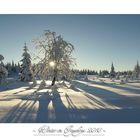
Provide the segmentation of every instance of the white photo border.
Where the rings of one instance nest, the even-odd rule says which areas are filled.
[[[28,124],[16,123],[18,124],[12,123],[1,123],[0,126],[0,139],[15,139],[13,140],[22,139],[35,139],[33,140],[40,139],[45,139],[49,138],[60,139],[83,139],[85,140],[86,138],[91,139],[105,140],[124,139],[124,138],[128,140],[132,139],[136,140],[140,138],[139,129],[140,131],[140,124],[138,123],[90,123],[86,124],[80,123],[73,124],[75,123],[66,124],[60,123],[62,124],[54,124],[50,123],[40,124]],[[0,0],[0,14],[140,14],[140,1],[138,0],[83,0],[22,0],[24,1],[18,0]],[[49,128],[58,129],[62,129],[62,133],[67,127],[71,126],[75,129],[77,129],[81,127],[86,129],[91,128],[101,128],[105,131],[103,135],[87,136],[86,137],[81,134],[77,136],[68,135],[67,137],[63,135],[60,136],[48,135],[41,136],[43,135],[36,135],[36,133],[40,127],[43,127],[41,126],[51,127]]]

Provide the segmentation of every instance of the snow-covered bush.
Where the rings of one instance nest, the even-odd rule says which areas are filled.
[[[7,71],[5,67],[4,69],[4,67],[0,65],[0,84],[1,84],[5,83],[6,79],[6,78],[8,75],[8,71]]]
[[[116,80],[120,80],[120,74],[119,71],[116,75]]]
[[[0,69],[0,84],[4,84],[6,82],[6,78],[8,75],[8,71],[7,70],[3,65],[2,61],[4,58],[1,54],[0,57],[0,62],[1,60]]]
[[[45,80],[42,80],[40,84],[39,89],[43,89],[46,85],[46,84]]]
[[[85,82],[86,81],[90,80],[88,79],[88,75],[86,74],[84,78]]]
[[[122,79],[121,78],[120,84],[125,84],[125,81]]]
[[[3,59],[4,60],[3,54],[2,56],[0,53],[0,60],[1,64]]]

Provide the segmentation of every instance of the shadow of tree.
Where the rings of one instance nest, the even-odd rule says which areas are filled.
[[[68,104],[68,109],[69,115],[71,122],[76,122],[77,120],[81,120],[82,122],[83,119],[80,113],[79,109],[77,109],[76,105],[75,105],[70,97],[66,92],[65,94],[66,100]]]
[[[15,95],[26,92],[27,91],[31,90],[31,88],[26,88],[17,92],[12,93],[14,94],[9,95],[5,95],[2,97],[8,97],[12,95]]]
[[[55,89],[52,93],[52,104],[55,112],[55,116],[56,120],[53,122],[58,122],[56,123],[63,122],[69,122],[69,116],[68,111],[65,105],[64,105],[60,95],[60,92],[58,92],[58,89]]]
[[[92,122],[99,123],[117,123],[117,122],[121,123],[140,122],[140,109],[133,109],[123,108],[124,100],[129,102],[124,106],[129,107],[131,107],[131,103],[129,99],[129,98],[107,90],[94,87],[81,83],[76,83],[76,87],[86,92],[82,94],[85,96],[89,99],[90,104],[96,105],[94,104],[96,104],[104,108],[105,106],[104,102],[109,104],[112,105],[121,106],[122,108],[123,109],[90,109],[86,107],[84,108],[77,108],[76,103],[75,105],[71,97],[68,93],[63,94],[64,96],[62,97],[60,92],[59,92],[58,88],[53,89],[52,92],[44,92],[40,93],[38,89],[35,93],[34,91],[30,96],[24,96],[17,99],[21,99],[21,102],[19,103],[10,110],[0,121],[0,122],[7,123],[16,123],[20,122],[25,123],[75,123],[94,123]],[[50,101],[52,104],[52,109],[54,113],[50,115],[55,115],[50,118],[49,117],[50,110],[49,107]],[[99,100],[96,98],[94,98],[94,96],[99,98],[103,100]],[[35,107],[36,102],[38,104],[38,108]],[[110,101],[110,97],[115,99]],[[65,100],[67,104],[67,107],[64,103]]]
[[[44,94],[40,96],[38,100],[39,102],[39,109],[38,107],[36,122],[39,123],[43,123],[48,122],[48,106],[50,102],[50,98],[47,98],[46,94],[44,92]]]
[[[99,87],[90,86],[84,83],[83,83],[76,81],[75,80],[76,87],[79,89],[81,89],[86,92],[83,94],[90,99],[96,102],[102,106],[105,107],[103,103],[104,102],[100,102],[93,97],[94,96],[99,98],[106,103],[108,103],[110,105],[114,105],[114,106],[123,108],[123,107],[127,108],[132,107],[133,103],[137,104],[138,106],[140,105],[136,103],[133,99],[133,98],[118,94],[115,92],[110,91],[105,89],[103,89]]]
[[[27,82],[18,81],[18,83],[15,79],[15,81],[12,81],[12,82],[5,85],[4,86],[3,88],[0,88],[0,91],[4,91],[11,90],[17,88],[23,87],[24,85],[25,88],[29,88],[30,86],[31,85]],[[14,85],[14,86],[13,87],[13,85]]]
[[[85,118],[84,123],[140,123],[140,109],[80,109],[79,111],[81,115]],[[81,123],[81,120],[77,120],[77,123]]]
[[[139,88],[135,86],[134,85],[135,89],[129,87],[125,87],[121,86],[111,83],[106,83],[104,82],[102,83],[94,81],[88,80],[89,83],[93,84],[97,84],[103,86],[114,88],[120,89],[123,90],[127,90],[127,91],[139,94],[140,92],[140,88],[138,89]]]
[[[28,117],[27,119],[27,115],[30,116],[31,116],[32,113],[30,113],[34,110],[32,108],[36,102],[37,101],[32,102],[28,101],[22,101],[19,103],[10,110],[1,120],[1,122],[6,123],[15,123],[16,121],[16,123],[20,122],[18,123],[23,122],[30,122],[34,121],[32,119],[32,117]]]

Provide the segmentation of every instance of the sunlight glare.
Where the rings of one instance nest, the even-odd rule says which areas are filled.
[[[51,67],[54,67],[55,63],[52,61],[49,63]]]

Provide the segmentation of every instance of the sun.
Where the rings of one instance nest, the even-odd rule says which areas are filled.
[[[52,67],[56,66],[54,65],[56,64],[52,61],[48,64]]]

